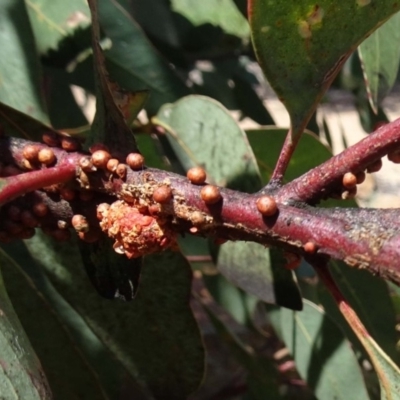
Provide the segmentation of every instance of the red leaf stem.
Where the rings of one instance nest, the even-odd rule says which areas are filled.
[[[282,187],[276,194],[278,200],[283,201],[291,200],[305,202],[310,202],[321,199],[325,194],[329,194],[341,181],[344,174],[348,172],[356,173],[360,171],[364,171],[369,165],[391,152],[399,150],[400,146],[400,118],[383,126],[353,146],[345,150],[341,153]]]
[[[16,198],[33,191],[51,185],[65,182],[71,179],[75,176],[76,166],[73,161],[69,161],[67,158],[62,162],[54,167],[28,172],[22,174],[0,179],[0,207]]]

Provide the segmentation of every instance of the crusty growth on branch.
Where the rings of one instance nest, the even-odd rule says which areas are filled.
[[[267,246],[272,245],[302,256],[312,263],[325,263],[330,257],[342,260],[351,266],[364,269],[400,284],[400,267],[392,261],[400,257],[400,243],[399,210],[361,209],[322,209],[313,207],[319,200],[353,188],[359,183],[365,171],[375,171],[382,157],[387,154],[398,154],[400,135],[400,119],[382,127],[362,141],[295,180],[279,188],[267,186],[260,193],[248,194],[208,185],[201,180],[186,177],[155,169],[130,168],[131,161],[138,158],[138,153],[120,162],[117,156],[103,149],[96,149],[92,155],[51,147],[56,160],[49,166],[37,159],[37,154],[48,146],[19,139],[0,137],[0,155],[4,163],[1,176],[19,174],[10,178],[1,178],[0,205],[15,200],[1,209],[0,240],[31,236],[37,226],[60,240],[69,239],[66,228],[72,225],[83,240],[95,241],[105,232],[116,240],[115,249],[132,257],[142,255],[149,251],[159,251],[174,244],[176,234],[186,232],[203,236],[212,235],[222,239],[254,241]],[[21,216],[22,211],[28,211],[37,223],[25,216],[25,223]],[[124,218],[120,221],[115,217],[122,209]],[[124,174],[117,174],[119,165],[124,166]],[[107,204],[113,204],[112,215]],[[114,160],[112,167],[108,165],[110,160]]]

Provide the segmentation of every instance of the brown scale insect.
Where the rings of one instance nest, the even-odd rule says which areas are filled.
[[[221,195],[218,187],[213,185],[206,185],[201,189],[200,194],[201,198],[206,204],[210,205],[215,204],[220,201],[222,197]]]
[[[107,164],[111,157],[110,153],[104,150],[97,150],[92,154],[91,159],[93,165],[98,168],[105,169],[106,169]]]
[[[347,172],[347,173],[343,175],[342,181],[342,185],[347,189],[351,189],[357,186],[357,179],[356,175],[351,172]]]
[[[106,167],[108,171],[113,172],[115,172],[119,164],[119,160],[115,158],[111,158],[107,163]]]
[[[80,143],[74,138],[66,136],[62,136],[64,137],[61,137],[61,148],[68,152],[74,152],[79,150],[80,148]]]
[[[126,158],[126,163],[131,169],[136,170],[140,170],[143,168],[144,164],[144,157],[139,153],[130,153]]]
[[[127,165],[120,163],[116,168],[116,173],[121,179],[125,179],[127,172]]]
[[[80,200],[85,201],[89,201],[93,199],[94,195],[94,193],[92,191],[88,190],[83,190],[79,192],[79,196]]]
[[[53,132],[47,132],[42,135],[42,139],[44,143],[51,147],[59,147],[60,145],[60,139],[58,135]]]
[[[156,188],[155,188],[152,196],[154,201],[155,201],[162,204],[166,203],[170,201],[172,197],[172,191],[170,187],[166,185],[163,185]]]
[[[306,242],[303,247],[305,252],[310,254],[314,254],[317,250],[317,248],[316,244],[310,241],[308,242]]]
[[[100,143],[95,143],[89,148],[89,152],[92,154],[99,150],[100,150],[104,151],[109,152],[109,148],[104,144]]]
[[[48,148],[43,148],[39,151],[38,156],[38,161],[43,164],[47,165],[47,166],[52,164],[56,161],[56,157],[52,149]]]
[[[36,145],[26,145],[23,149],[23,157],[30,162],[37,162],[38,160],[38,156],[40,149],[40,147]]]
[[[278,209],[275,199],[273,197],[266,195],[264,195],[258,198],[256,203],[258,211],[264,216],[265,216],[269,217],[274,215],[277,213]]]
[[[205,183],[207,177],[206,173],[204,169],[200,167],[193,167],[188,170],[186,175],[192,184],[200,185]]]

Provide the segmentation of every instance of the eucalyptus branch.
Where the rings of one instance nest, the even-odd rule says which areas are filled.
[[[319,209],[308,206],[303,203],[290,204],[287,197],[277,195],[274,212],[269,216],[262,215],[259,204],[260,194],[246,194],[223,188],[211,187],[218,192],[217,202],[209,203],[204,196],[205,184],[195,184],[185,177],[173,173],[149,168],[137,171],[128,168],[123,178],[103,170],[87,173],[87,179],[83,185],[80,175],[71,182],[77,190],[90,190],[105,193],[112,197],[108,202],[118,198],[140,209],[152,210],[151,214],[168,226],[168,231],[173,235],[184,232],[205,236],[210,235],[229,240],[246,240],[279,247],[287,251],[308,257],[317,256],[327,260],[331,257],[344,261],[349,265],[357,268],[364,269],[400,284],[400,266],[393,263],[393,259],[400,258],[400,228],[397,222],[400,216],[400,210],[358,209]],[[0,141],[0,154],[7,154],[17,160],[27,142],[19,139],[2,139]],[[79,201],[70,202],[73,206],[67,214],[65,205],[56,201],[50,208],[54,218],[60,219],[64,218],[69,224]],[[53,150],[62,163],[74,163],[78,165],[84,154],[78,153],[66,153],[60,149]],[[388,144],[378,147],[378,156],[367,155],[361,162],[367,164],[391,148]],[[100,201],[86,202],[86,213],[96,215],[96,207]],[[375,137],[382,139],[387,133],[387,128],[378,132]],[[349,156],[345,152],[342,159],[347,160]],[[168,193],[166,197],[160,197],[164,192]],[[357,153],[355,145],[352,154]],[[360,147],[365,149],[365,141]],[[62,207],[59,213],[58,207]]]
[[[277,161],[269,183],[269,187],[276,187],[281,186],[282,180],[290,161],[298,142],[300,138],[300,134],[295,138],[292,137],[292,131],[293,130],[289,129],[281,150],[280,154]]]
[[[58,164],[57,166],[29,172],[5,178],[0,178],[0,207],[16,198],[25,194],[44,187],[65,182],[69,180],[75,176],[76,166],[71,159]]]
[[[400,118],[390,123],[384,125],[361,141],[320,165],[282,187],[276,194],[276,198],[281,201],[289,200],[311,203],[315,202],[331,193],[341,186],[342,178],[347,172],[351,172],[355,173],[363,171],[387,154],[395,154],[400,148]]]

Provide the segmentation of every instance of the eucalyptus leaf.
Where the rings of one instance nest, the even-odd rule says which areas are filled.
[[[81,0],[70,0],[66,1],[60,0],[25,0],[26,5],[32,26],[38,51],[42,54],[46,54],[51,50],[57,49],[62,41],[66,40],[72,35],[75,30],[84,28],[90,25],[90,13],[87,3]]]
[[[321,98],[339,71],[344,62],[363,40],[400,9],[400,2],[393,0],[370,1],[326,0],[319,1],[303,0],[294,2],[275,0],[270,1],[260,0],[249,0],[249,17],[253,42],[259,62],[268,80],[278,96],[283,102],[291,117],[292,136],[295,140],[303,131]]]
[[[175,22],[174,14],[168,1],[148,0],[144,2],[139,2],[128,0],[119,0],[119,3],[124,7],[127,12],[131,14],[140,25],[150,36],[155,38],[160,41],[167,43],[170,47],[175,48],[180,45],[180,37]]]
[[[158,399],[172,398],[177,399],[184,399],[198,387],[202,378],[204,365],[204,353],[197,325],[188,302],[190,293],[191,277],[190,266],[180,253],[170,251],[145,257],[141,277],[140,289],[134,301],[129,303],[112,301],[100,297],[92,288],[86,276],[77,245],[53,243],[42,235],[37,235],[26,244],[34,259],[42,266],[53,285],[82,317],[88,325],[113,355],[125,368],[132,380],[140,383],[142,389],[151,397]]]
[[[365,326],[369,333],[380,345],[385,352],[397,362],[399,359],[399,354],[396,348],[396,314],[392,302],[389,290],[386,282],[372,275],[366,271],[361,271],[355,270],[340,262],[336,261],[330,261],[330,270],[333,277],[340,290],[356,312],[358,316]],[[349,339],[353,341],[353,336],[348,333],[349,329],[347,324],[341,316],[337,307],[333,304],[331,299],[325,288],[321,287],[319,290],[319,299],[326,309],[326,311],[346,333]]]
[[[301,376],[314,391],[317,398],[327,400],[348,400],[350,391],[352,400],[366,400],[368,396],[362,374],[356,357],[341,331],[329,318],[322,309],[305,299],[303,311],[298,312],[281,309],[280,316],[282,338],[296,362],[297,369]]]
[[[152,119],[154,123],[166,129],[170,143],[181,163],[186,170],[194,166],[203,166],[206,170],[209,181],[221,186],[250,191],[260,188],[259,171],[252,151],[250,147],[245,134],[227,110],[219,102],[204,96],[192,95],[187,96],[172,104],[167,104],[162,107],[157,116]]]
[[[182,96],[188,94],[189,90],[171,67],[158,53],[135,20],[131,17],[125,9],[115,1],[109,0],[103,0],[98,3],[99,18],[101,27],[107,37],[111,39],[113,46],[106,52],[107,66],[111,76],[127,90],[133,91],[142,90],[151,90],[152,95],[150,100],[152,111],[156,112],[162,103],[173,101]]]
[[[41,69],[37,53],[30,23],[26,9],[25,4],[23,0],[2,0],[0,3],[0,41],[1,45],[0,70],[0,101],[44,123],[48,123],[48,119],[43,95]]]
[[[125,301],[131,301],[137,293],[142,262],[142,258],[138,258],[130,260],[117,254],[113,248],[113,241],[108,238],[102,238],[94,243],[79,243],[79,247],[85,269],[91,282],[101,296],[110,299],[118,298]]]
[[[364,346],[369,349],[369,353],[378,376],[381,390],[381,400],[399,400],[400,398],[399,382],[400,378],[400,369],[382,350],[376,342],[370,337],[366,337],[364,341]]]
[[[277,161],[284,141],[287,133],[287,129],[270,126],[247,130],[246,133],[255,155],[261,171],[262,178],[264,183],[268,183],[272,175],[273,169]],[[320,141],[316,135],[309,131],[305,131],[305,133],[301,138],[297,147],[289,163],[285,176],[285,181],[290,181],[296,178],[330,158],[332,155],[331,151],[324,145]]]
[[[302,300],[297,285],[293,282],[292,272],[285,269],[283,265],[275,262],[271,259],[270,252],[264,247],[256,243],[236,242],[228,242],[221,246],[218,253],[217,264],[219,270],[229,281],[245,290],[248,293],[268,303],[277,304],[281,306],[296,310],[302,310]]]
[[[248,374],[248,390],[252,398],[259,400],[263,400],[269,398],[277,399],[281,398],[278,389],[278,377],[277,370],[270,359],[257,355],[255,351],[252,347],[245,343],[229,328],[227,323],[217,314],[216,309],[209,304],[203,301],[202,303],[214,327],[221,338],[241,365],[244,367]]]
[[[4,128],[5,132],[10,136],[17,137],[30,140],[41,141],[43,134],[50,131],[56,134],[58,132],[48,125],[34,118],[29,115],[0,102],[0,123]]]
[[[237,8],[233,0],[222,0],[218,1],[210,0],[204,0],[201,2],[193,2],[189,0],[172,0],[172,9],[176,12],[181,14],[187,18],[195,26],[208,23],[216,26],[220,26],[225,32],[234,35],[245,38],[249,36],[249,27],[247,21]]]
[[[126,156],[130,151],[138,151],[134,137],[127,123],[131,124],[133,115],[133,119],[138,114],[145,100],[143,97],[143,91],[139,94],[131,93],[121,89],[118,84],[110,80],[108,74],[105,64],[105,58],[100,43],[100,32],[97,0],[89,0],[89,6],[91,11],[92,21],[92,41],[96,82],[96,113],[91,133],[87,140],[88,145],[101,142],[108,146],[111,150],[122,154]]]
[[[1,350],[0,363],[0,379],[1,397],[5,399],[23,398],[37,400],[51,399],[52,395],[48,383],[38,359],[24,331],[7,294],[2,276],[0,273],[0,346]],[[1,251],[0,253],[0,264],[3,269],[5,264],[11,262]]]
[[[52,126],[57,129],[63,130],[65,131],[71,129],[78,129],[83,126],[88,126],[88,122],[81,108],[78,104],[71,90],[69,82],[55,74],[53,75],[47,74],[48,82],[49,114]]]
[[[78,345],[74,340],[62,318],[62,313],[57,314],[53,305],[45,296],[52,290],[46,286],[44,294],[40,289],[35,281],[28,276],[17,262],[7,255],[4,251],[0,249],[0,260],[2,270],[10,297],[26,332],[29,336],[33,346],[39,357],[55,398],[67,400],[76,397],[84,399],[107,399],[102,385],[108,381],[107,377],[101,383],[93,367],[88,363]],[[6,246],[8,251],[15,255],[14,249],[21,253],[21,246]],[[30,269],[34,268],[33,263],[29,265]]]
[[[353,308],[348,302],[343,300],[340,295],[335,295],[335,301],[339,307],[340,311],[364,347],[369,356],[371,361],[378,376],[381,392],[381,400],[396,400],[400,399],[399,383],[400,377],[400,369],[381,348],[372,337],[366,328],[363,324]]]
[[[400,13],[397,13],[382,26],[369,36],[358,48],[358,52],[363,66],[364,78],[368,93],[369,102],[376,115],[378,112],[378,107],[385,96],[389,93],[395,82],[399,70],[400,56]]]

